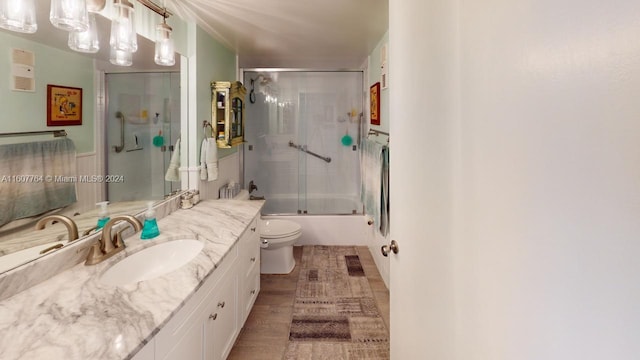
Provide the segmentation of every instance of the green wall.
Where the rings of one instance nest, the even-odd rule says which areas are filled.
[[[197,60],[197,104],[198,126],[201,127],[202,121],[206,119],[211,122],[211,94],[210,83],[213,81],[234,81],[236,78],[236,56],[234,52],[228,49],[214,39],[207,33],[198,26],[196,34]],[[218,149],[218,157],[221,158],[229,155],[237,151],[237,147],[229,149]],[[203,131],[198,132],[198,144],[202,143]],[[197,147],[199,152],[200,146]]]
[[[391,59],[390,59],[388,30],[381,39],[369,57],[369,66],[368,70],[369,80],[369,86],[370,86],[380,81],[381,73],[381,58],[380,53],[383,45],[387,43],[387,70]],[[390,86],[386,89],[381,89],[380,110],[381,117],[380,126],[371,125],[374,129],[386,132],[389,132],[389,96]],[[393,75],[388,74],[389,77]]]
[[[3,31],[0,34],[0,75],[0,108],[2,112],[0,119],[0,132],[33,131],[46,130],[65,129],[76,145],[77,153],[94,152],[94,67],[92,59],[75,53],[71,51],[64,51],[16,36]],[[46,127],[46,107],[47,84],[51,84],[82,88],[83,92],[82,107],[82,125],[76,126]],[[35,56],[35,92],[11,91],[11,48],[17,48],[33,52]],[[32,141],[41,139],[41,137],[13,137],[3,139],[3,143]]]

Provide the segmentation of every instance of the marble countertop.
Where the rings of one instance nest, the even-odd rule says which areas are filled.
[[[15,359],[126,359],[133,355],[144,346],[196,291],[219,264],[263,206],[264,201],[210,200],[201,202],[189,210],[178,210],[157,222],[162,233],[156,238],[149,240],[139,240],[140,232],[125,239],[126,249],[105,262],[92,266],[86,266],[82,263],[48,280],[0,302],[0,358],[4,360]],[[125,286],[108,286],[99,282],[99,276],[110,266],[128,255],[150,246],[180,238],[193,238],[203,241],[205,245],[201,253],[188,264],[175,271],[154,279]]]

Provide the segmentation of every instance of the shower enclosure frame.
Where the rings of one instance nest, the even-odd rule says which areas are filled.
[[[368,89],[364,89],[367,79],[366,69],[355,69],[347,68],[325,69],[297,68],[239,68],[239,81],[244,81],[246,72],[307,72],[322,73],[351,72],[357,72],[362,74],[362,87],[361,91],[362,111],[361,116],[364,112],[367,101]],[[315,217],[340,216],[351,216],[355,215],[364,216],[364,204],[360,204],[358,212],[348,213],[315,214],[313,213],[283,213],[263,214],[266,216],[310,216]],[[248,187],[245,183],[245,151],[244,146],[238,148],[239,158],[239,167],[240,171],[239,176],[243,188]],[[354,145],[360,146],[360,141],[366,125],[366,121],[361,117],[357,129],[357,134]],[[251,86],[243,83],[245,87]]]

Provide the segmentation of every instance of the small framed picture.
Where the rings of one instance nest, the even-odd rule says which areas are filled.
[[[57,126],[78,125],[82,125],[82,88],[69,87],[49,84],[47,87],[47,126]]]
[[[370,121],[372,125],[380,125],[380,81],[370,87]]]

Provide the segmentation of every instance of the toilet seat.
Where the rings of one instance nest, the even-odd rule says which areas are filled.
[[[290,221],[275,219],[271,220],[263,220],[260,229],[260,237],[268,239],[276,239],[285,237],[289,237],[301,233],[302,229],[301,226],[297,223]]]

